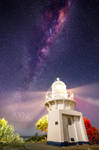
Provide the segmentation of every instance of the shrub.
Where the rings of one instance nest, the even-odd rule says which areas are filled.
[[[48,124],[48,115],[43,116],[39,121],[38,119],[38,122],[36,124],[36,128],[41,131],[43,132],[47,132]]]
[[[25,141],[28,142],[33,142],[31,141],[36,142],[45,142],[47,137],[47,135],[39,135],[36,133],[35,135]]]
[[[92,126],[90,121],[88,119],[84,118],[83,118],[86,129],[86,130],[90,144],[95,144],[99,142],[99,132],[97,128]]]
[[[0,121],[0,143],[23,143],[23,138],[20,137],[19,134],[15,134],[14,131],[14,127],[12,125],[8,125],[8,123],[3,117]]]

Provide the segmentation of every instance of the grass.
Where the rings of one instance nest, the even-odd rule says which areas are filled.
[[[0,144],[0,150],[99,150],[99,145],[82,145],[70,146],[60,147],[47,145],[46,143],[42,143],[38,142],[40,143],[26,142],[28,143],[20,144]]]

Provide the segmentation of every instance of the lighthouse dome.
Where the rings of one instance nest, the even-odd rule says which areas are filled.
[[[58,99],[63,98],[63,99],[67,97],[67,95],[66,86],[64,82],[60,81],[60,80],[58,77],[56,80],[52,85],[52,96],[54,99]]]
[[[64,82],[59,80],[61,79],[59,78],[57,78],[55,82],[54,80],[54,83],[52,85],[52,90],[60,90],[65,89],[66,91],[66,86]]]

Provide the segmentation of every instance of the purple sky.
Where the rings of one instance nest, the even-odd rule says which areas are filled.
[[[19,1],[21,0],[0,0],[0,118],[5,117],[8,121],[10,123],[15,126],[16,131],[23,135],[31,135],[36,132],[35,128],[35,124],[38,119],[42,116],[47,113],[44,106],[45,94],[57,77],[58,77],[67,84],[67,88],[73,90],[77,104],[76,109],[82,112],[84,116],[91,120],[93,125],[99,128],[99,122],[98,118],[99,110],[99,1],[97,0],[42,0],[28,0],[30,1],[25,0]]]

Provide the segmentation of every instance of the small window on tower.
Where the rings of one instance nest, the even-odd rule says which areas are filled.
[[[55,121],[55,125],[58,125],[58,121]]]
[[[72,124],[71,119],[72,118],[68,118],[68,125],[71,125]]]

